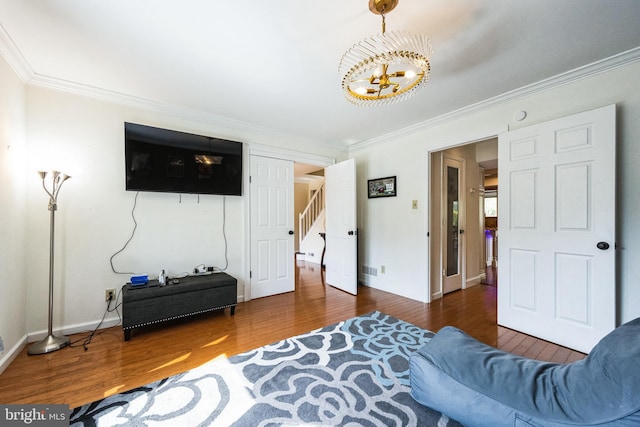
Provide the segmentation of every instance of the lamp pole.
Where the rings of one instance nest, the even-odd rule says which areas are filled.
[[[44,190],[49,196],[48,210],[50,211],[50,246],[49,269],[49,301],[48,324],[48,335],[42,340],[31,345],[28,350],[28,354],[33,355],[49,353],[61,349],[69,344],[69,338],[65,336],[56,338],[53,334],[53,316],[54,276],[54,244],[55,212],[57,209],[57,197],[63,182],[71,177],[58,171],[53,171],[49,173],[40,171],[39,173]],[[45,186],[45,179],[50,175],[51,177],[51,191]]]

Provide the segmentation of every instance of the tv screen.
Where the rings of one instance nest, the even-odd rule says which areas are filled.
[[[241,196],[242,186],[242,143],[211,137],[197,135],[125,122],[126,191],[145,191],[202,194],[233,195]]]

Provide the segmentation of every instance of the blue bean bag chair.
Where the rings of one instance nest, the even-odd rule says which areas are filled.
[[[557,364],[533,360],[507,353],[481,343],[460,330],[450,326],[442,328],[428,343],[410,357],[411,394],[416,401],[468,426],[640,426],[640,317],[619,327],[603,338],[585,359],[569,364]]]

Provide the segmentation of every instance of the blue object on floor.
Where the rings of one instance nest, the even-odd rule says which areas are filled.
[[[457,328],[448,326],[441,329],[432,340],[411,356],[410,363],[411,394],[415,400],[468,426],[632,426],[640,426],[640,317],[619,327],[603,338],[585,359],[569,364],[558,364],[534,360],[501,351],[476,340]]]

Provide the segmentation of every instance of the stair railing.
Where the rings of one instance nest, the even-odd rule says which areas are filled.
[[[303,212],[299,214],[299,244],[301,246],[304,239],[324,209],[325,203],[325,185],[324,181],[311,198],[307,206]]]

